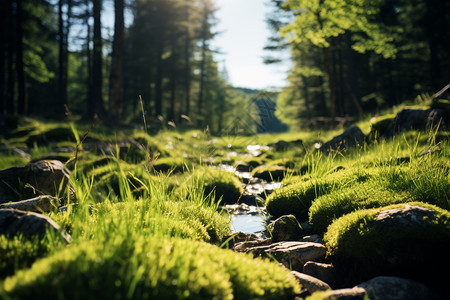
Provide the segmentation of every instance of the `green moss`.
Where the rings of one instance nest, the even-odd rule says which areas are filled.
[[[448,111],[450,110],[450,100],[446,99],[434,99],[431,104],[430,107],[433,108],[437,108],[442,109]]]
[[[319,178],[311,178],[306,181],[301,181],[285,186],[275,191],[269,195],[266,201],[266,207],[269,214],[275,218],[285,215],[292,214],[301,222],[306,221],[308,217],[308,211],[314,199],[322,195],[330,193],[334,189],[352,185],[358,182],[362,182],[369,179],[374,170],[365,170],[355,169],[353,170],[343,170],[331,173],[326,176]]]
[[[415,279],[428,282],[431,277],[435,280],[442,282],[440,273],[446,272],[450,261],[448,255],[450,250],[448,241],[450,240],[450,212],[429,204],[418,202],[411,202],[406,204],[398,204],[375,209],[359,210],[343,216],[335,221],[329,226],[324,238],[331,258],[335,265],[345,269],[349,277],[356,277],[360,280],[370,278],[381,274]],[[423,222],[413,226],[407,223],[397,226],[383,226],[380,222],[376,222],[378,214],[383,211],[393,209],[403,209],[407,206],[418,206],[433,211],[434,217],[424,217]]]
[[[220,203],[236,203],[240,196],[243,192],[243,188],[241,183],[237,177],[233,174],[229,172],[207,168],[194,172],[190,179],[190,184],[204,190],[204,196],[213,195],[216,202],[222,199]]]
[[[381,136],[383,136],[386,131],[388,127],[394,119],[396,115],[394,114],[387,114],[389,115],[385,115],[378,117],[372,121],[371,122],[371,128],[368,137],[369,140],[373,140]]]
[[[164,157],[162,158],[158,158],[152,165],[153,170],[159,172],[167,172],[176,173],[183,172],[189,169],[189,163],[185,160],[181,158],[168,157]]]
[[[17,236],[8,238],[4,235],[0,235],[0,279],[14,274],[16,270],[27,268],[31,266],[33,262],[40,258],[45,256],[49,251],[49,246],[44,240],[40,240],[36,238],[31,239],[27,239]]]
[[[407,191],[418,201],[424,202],[436,205],[444,209],[450,210],[450,188],[448,158],[441,159],[428,156],[412,161],[410,164],[392,167],[380,168],[380,179],[383,185],[396,192],[400,192]]]
[[[67,141],[76,142],[74,134],[71,128],[67,127],[57,127],[36,133],[33,133],[28,136],[26,140],[27,146],[31,147],[35,145],[46,145],[52,142],[56,142]]]
[[[269,182],[274,181],[281,181],[285,176],[288,171],[286,167],[282,166],[273,165],[269,166],[263,165],[262,166],[256,167],[252,172],[252,176],[255,177],[260,178]]]
[[[31,269],[19,272],[1,283],[0,293],[13,299],[21,299],[29,297],[40,298],[57,298],[63,295],[69,295],[73,299],[226,299],[281,299],[290,297],[299,292],[299,287],[292,275],[275,264],[218,248],[214,246],[189,240],[153,238],[130,240],[118,238],[103,242],[89,242],[74,246],[35,263]]]
[[[150,159],[156,156],[162,156],[160,157],[170,156],[170,154],[168,150],[164,147],[164,145],[155,138],[143,132],[136,132],[131,135],[131,137],[139,143],[146,150],[149,155]]]
[[[346,214],[359,209],[373,208],[386,206],[392,204],[403,203],[412,201],[412,197],[407,191],[399,192],[388,190],[377,184],[372,181],[357,184],[347,188],[335,190],[328,194],[318,197],[312,204],[309,211],[309,222],[316,232],[324,233],[327,227],[336,219]]]

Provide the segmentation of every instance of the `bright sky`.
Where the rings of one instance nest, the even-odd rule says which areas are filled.
[[[214,0],[219,10],[215,13],[219,23],[215,30],[221,32],[211,43],[211,48],[220,50],[224,54],[217,54],[216,58],[222,68],[224,63],[228,74],[230,83],[236,87],[244,87],[256,89],[270,89],[274,87],[281,87],[287,85],[285,79],[287,75],[288,68],[287,64],[281,65],[265,65],[262,58],[270,54],[262,49],[267,43],[267,39],[270,35],[270,31],[265,21],[266,15],[271,9],[267,4],[269,0]]]

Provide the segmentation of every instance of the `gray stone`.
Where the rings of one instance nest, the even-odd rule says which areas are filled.
[[[50,218],[40,214],[13,209],[0,209],[0,235],[12,236],[19,235],[26,237],[38,236],[41,240],[45,235],[48,229],[56,232],[68,243],[70,243],[70,235],[60,231],[60,227]]]
[[[248,252],[248,250],[256,247],[265,246],[272,244],[272,240],[269,238],[267,239],[259,239],[237,242],[234,247],[233,250],[237,252]]]
[[[300,225],[295,216],[291,215],[286,215],[280,217],[268,225],[267,228],[274,242],[287,241],[295,241],[301,238],[302,233],[302,229]]]
[[[301,284],[302,288],[306,289],[311,294],[317,291],[321,291],[330,290],[331,288],[328,284],[318,279],[306,274],[299,272],[295,271],[291,271],[291,275],[292,273],[299,282]]]
[[[279,262],[288,268],[297,271],[302,271],[305,263],[309,261],[315,261],[324,259],[326,252],[326,247],[320,243],[302,242],[279,242],[264,246],[260,246],[247,249],[245,253],[251,253],[255,256],[268,257],[272,257]]]
[[[60,199],[50,196],[38,196],[38,197],[21,201],[4,204],[0,204],[0,209],[10,208],[27,211],[38,212],[49,212],[55,209],[60,206]]]
[[[332,139],[321,146],[318,150],[324,152],[331,150],[334,151],[340,151],[346,148],[360,146],[364,145],[365,138],[364,134],[358,126],[352,126],[347,129],[341,134],[332,138]]]
[[[313,235],[308,235],[303,237],[298,241],[303,242],[310,242],[319,243],[323,243],[323,240],[321,236],[316,234],[311,234]]]
[[[396,277],[380,276],[360,284],[352,288],[327,291],[321,295],[321,299],[353,299],[386,300],[421,300],[425,299],[430,300],[437,300],[441,298],[426,286],[420,283],[414,281]]]
[[[70,172],[60,161],[54,160],[43,160],[32,163],[30,163],[23,167],[15,167],[3,170],[0,171],[0,203],[14,202],[35,197],[41,195],[51,195],[59,198],[66,196],[67,189],[70,176]],[[74,193],[71,191],[71,199],[75,198]]]
[[[325,282],[331,286],[335,286],[337,282],[336,276],[336,272],[334,266],[330,264],[310,261],[309,261],[304,264],[303,269],[303,273],[319,279]]]

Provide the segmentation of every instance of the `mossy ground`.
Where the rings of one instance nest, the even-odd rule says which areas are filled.
[[[218,203],[235,203],[243,191],[241,181],[231,173],[217,169],[223,162],[232,166],[245,161],[253,170],[281,166],[287,170],[282,176],[283,187],[267,197],[266,208],[273,217],[292,213],[302,222],[308,220],[317,231],[331,235],[327,230],[341,217],[371,208],[413,200],[430,203],[445,210],[450,210],[448,134],[437,132],[406,132],[387,140],[375,138],[362,150],[348,149],[326,155],[314,151],[316,144],[325,142],[343,130],[258,135],[251,137],[229,136],[215,137],[198,130],[167,130],[150,136],[141,129],[115,130],[96,126],[49,123],[28,119],[12,135],[1,137],[1,144],[28,150],[29,158],[10,151],[1,154],[0,169],[22,165],[50,154],[68,157],[66,165],[72,172],[71,183],[77,195],[77,204],[70,205],[66,213],[49,213],[50,217],[71,234],[73,243],[67,247],[50,235],[41,244],[9,240],[0,247],[1,262],[6,257],[18,257],[13,263],[1,264],[1,276],[12,275],[0,283],[0,295],[22,298],[30,294],[40,294],[58,298],[72,291],[75,299],[87,290],[94,296],[101,291],[110,293],[111,299],[160,297],[217,299],[282,298],[293,296],[300,289],[290,275],[276,264],[250,258],[218,247],[222,237],[230,233],[230,218],[218,212]],[[247,145],[268,145],[281,141],[294,141],[303,140],[301,146],[294,144],[283,150],[264,150],[256,157],[249,156]],[[56,140],[57,126],[73,131],[69,139]],[[370,123],[368,119],[360,126],[366,134],[370,132]],[[45,138],[37,141],[38,134],[44,134]],[[31,146],[30,135],[36,139]]]

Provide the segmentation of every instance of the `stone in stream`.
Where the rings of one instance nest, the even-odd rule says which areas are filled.
[[[326,247],[323,245],[318,243],[304,242],[280,242],[246,249],[245,253],[251,253],[255,256],[268,257],[272,257],[288,268],[297,271],[303,271],[303,266],[306,262],[311,261],[323,260],[326,253]]]
[[[19,235],[26,237],[31,237],[36,236],[40,239],[44,238],[47,230],[52,230],[62,237],[62,239],[68,243],[70,243],[70,235],[60,231],[60,227],[50,218],[40,214],[13,209],[9,208],[10,209],[0,209],[0,235],[12,236]]]
[[[318,279],[306,274],[299,272],[295,271],[291,271],[291,272],[299,282],[301,284],[302,288],[306,289],[311,294],[317,291],[321,291],[330,290],[331,288],[328,284]]]
[[[325,282],[332,287],[335,287],[337,283],[337,278],[336,273],[337,273],[333,265],[327,263],[323,263],[311,261],[309,261],[304,264],[302,272],[315,278],[319,279],[324,282]]]
[[[287,241],[295,241],[301,238],[302,234],[302,229],[300,225],[295,216],[291,215],[286,215],[280,217],[268,225],[267,228],[274,242]]]

